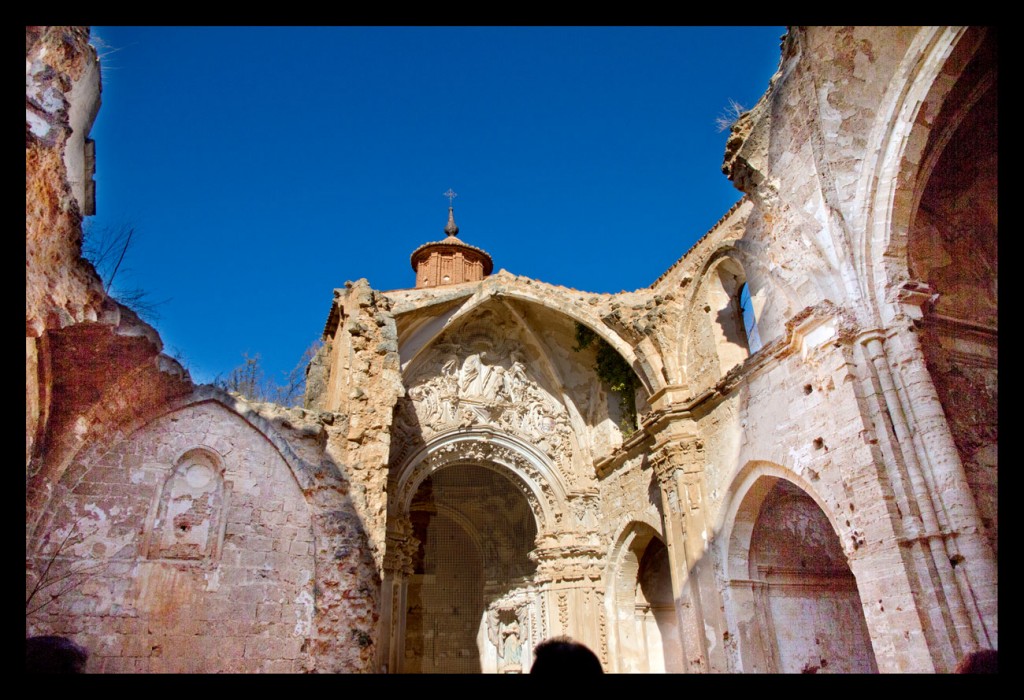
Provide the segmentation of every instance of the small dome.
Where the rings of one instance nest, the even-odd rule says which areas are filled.
[[[459,229],[454,219],[454,208],[450,205],[448,221],[444,229],[447,236],[444,240],[425,243],[417,248],[411,255],[411,264],[417,276],[416,287],[428,287],[482,280],[493,271],[493,261],[486,251],[466,243],[457,238]]]

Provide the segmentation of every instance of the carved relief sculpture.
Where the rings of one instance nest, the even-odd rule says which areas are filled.
[[[399,461],[437,434],[453,429],[477,426],[491,426],[525,440],[547,454],[566,476],[571,486],[572,431],[566,407],[532,375],[517,342],[500,335],[493,339],[475,334],[470,341],[457,333],[441,338],[434,351],[421,360],[407,378],[407,396],[399,401],[394,425],[398,438],[395,459]]]

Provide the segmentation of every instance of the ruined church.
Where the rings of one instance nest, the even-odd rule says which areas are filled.
[[[514,275],[488,254],[483,236],[459,229],[457,207],[424,224],[424,244],[411,253],[410,288],[381,292],[361,279],[324,298],[323,346],[309,365],[304,407],[286,408],[195,385],[148,324],[110,297],[81,253],[81,221],[94,209],[91,125],[100,104],[100,68],[86,28],[26,28],[26,635],[63,635],[88,650],[87,672],[527,673],[539,641],[566,634],[594,649],[606,673],[945,673],[972,649],[998,648],[997,375],[997,37],[994,28],[949,27],[791,27],[768,91],[731,129],[722,167],[740,200],[648,288],[617,294],[588,293]]]

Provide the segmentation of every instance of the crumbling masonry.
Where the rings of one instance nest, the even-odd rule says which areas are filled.
[[[768,93],[731,130],[723,170],[744,197],[649,289],[596,295],[493,270],[489,254],[461,240],[451,211],[445,238],[423,245],[412,255],[416,287],[381,293],[360,280],[334,292],[321,349],[310,365],[304,409],[255,404],[192,380],[163,350],[156,331],[109,297],[81,253],[81,219],[93,209],[91,125],[100,103],[98,60],[85,29],[31,26],[26,33],[26,510],[27,634],[65,634],[90,650],[90,672],[519,672],[528,670],[537,642],[566,633],[593,647],[609,672],[947,672],[968,650],[997,647],[997,46],[995,30],[963,27],[790,28]],[[631,367],[636,389],[625,397],[613,389],[595,361],[608,347]],[[597,339],[577,351],[581,329]]]

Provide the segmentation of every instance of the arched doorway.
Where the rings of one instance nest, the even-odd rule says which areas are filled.
[[[616,628],[616,648],[614,656],[614,669],[620,672],[660,673],[667,672],[683,672],[682,653],[678,627],[678,619],[674,604],[667,548],[654,529],[642,522],[631,527],[622,540],[618,550],[613,578],[614,594],[610,597]]]
[[[769,671],[785,673],[856,673],[877,672],[857,585],[839,540],[826,515],[811,497],[794,484],[783,479],[774,479],[774,484],[768,487],[753,524],[749,547],[749,579],[753,583],[755,613]]]
[[[661,538],[653,538],[640,559],[637,577],[637,599],[643,606],[645,636],[649,653],[649,672],[683,672],[682,655],[677,618],[672,592],[668,551]]]
[[[513,478],[490,465],[463,463],[449,465],[430,474],[417,487],[410,506],[411,541],[415,547],[407,587],[401,671],[408,673],[518,673],[528,669],[530,640],[534,624],[528,612],[531,585],[536,563],[529,558],[537,537],[537,524],[531,506]]]

